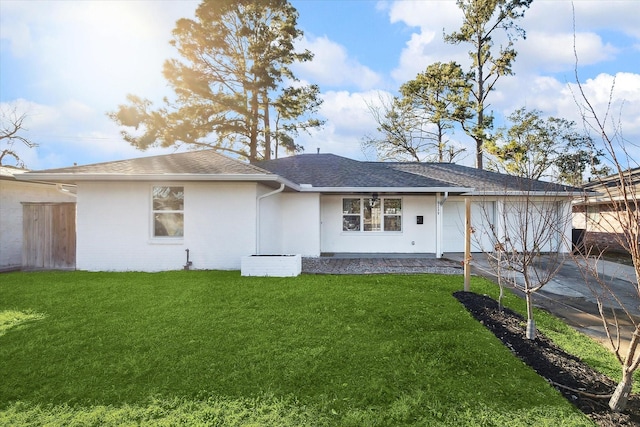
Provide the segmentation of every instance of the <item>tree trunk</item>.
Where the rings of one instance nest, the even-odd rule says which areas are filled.
[[[476,142],[476,165],[477,169],[483,169],[483,156],[484,122],[484,80],[483,71],[482,48],[484,44],[481,38],[480,34],[478,34],[478,38],[476,56],[477,66],[476,64],[477,82],[477,99],[476,97],[477,104],[476,108],[477,118],[477,126],[474,138]]]
[[[613,411],[618,412],[622,412],[626,407],[629,398],[631,393],[633,382],[633,373],[626,370],[623,373],[623,378],[618,384],[609,402],[609,406]]]
[[[271,132],[270,127],[269,104],[269,100],[267,91],[265,89],[263,96],[264,121],[264,139],[265,143],[264,152],[264,160],[271,160]]]
[[[441,122],[440,121],[437,123],[438,135],[438,162],[442,163],[444,158],[444,144],[443,142],[444,134]]]
[[[532,296],[530,293],[526,293],[527,317],[526,338],[533,341],[536,337],[536,327],[535,322],[533,316],[533,307]]]
[[[258,160],[258,135],[259,113],[259,103],[257,90],[254,88],[251,92],[251,107],[250,130],[250,157],[249,161],[253,162]]]

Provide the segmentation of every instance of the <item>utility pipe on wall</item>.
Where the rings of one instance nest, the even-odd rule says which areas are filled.
[[[444,208],[444,204],[449,196],[449,191],[444,192],[442,199],[440,193],[436,194],[436,254],[436,258],[442,258],[443,254],[443,245],[442,241],[443,235]]]
[[[265,194],[258,196],[256,200],[256,234],[255,251],[256,255],[260,255],[260,203],[262,199],[269,197],[282,192],[285,188],[285,184],[283,182],[279,188],[275,190]]]

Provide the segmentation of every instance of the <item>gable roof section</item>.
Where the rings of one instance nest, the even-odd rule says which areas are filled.
[[[212,150],[200,150],[188,152],[139,158],[80,166],[29,172],[21,175],[19,179],[36,180],[48,180],[58,182],[69,182],[107,180],[187,180],[194,181],[201,180],[224,181],[278,181],[278,177],[267,171],[246,163],[224,156]]]
[[[447,191],[463,193],[472,189],[457,184],[392,168],[387,163],[377,162],[362,162],[331,154],[302,154],[295,156],[259,162],[255,165],[272,172],[300,185],[300,191],[344,192],[349,191],[359,192],[380,191],[413,192],[438,192]]]

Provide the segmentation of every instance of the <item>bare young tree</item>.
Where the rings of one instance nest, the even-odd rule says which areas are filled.
[[[600,193],[599,197],[607,202],[606,212],[596,217],[586,216],[586,228],[608,232],[619,248],[629,253],[634,268],[635,278],[631,291],[640,298],[640,194],[640,170],[637,156],[640,151],[640,147],[624,138],[621,133],[622,122],[611,114],[614,99],[615,79],[611,89],[608,103],[604,113],[598,113],[586,94],[578,76],[578,70],[576,66],[577,93],[575,97],[586,128],[600,137],[599,146],[605,151],[610,167],[615,173],[606,177],[596,176],[593,184],[589,188]],[[597,301],[601,319],[612,349],[622,368],[622,378],[608,403],[613,411],[623,411],[627,404],[633,383],[633,375],[640,365],[640,320],[633,316],[618,295],[608,286],[609,280],[602,272],[600,264],[605,249],[593,246],[577,253],[578,261],[587,284],[591,284],[592,291]],[[621,334],[621,315],[630,324],[632,330],[630,334]],[[605,299],[613,300],[619,309],[605,309]]]
[[[17,108],[15,107],[0,108],[0,166],[8,164],[8,159],[12,158],[17,167],[25,168],[25,164],[15,146],[16,142],[23,144],[28,148],[33,148],[38,145],[22,135],[22,132],[26,130],[24,127],[24,121],[27,116],[26,112],[21,114],[17,112]]]
[[[570,204],[566,197],[556,185],[550,184],[546,191],[533,190],[530,184],[535,183],[539,186],[542,182],[521,178],[517,179],[523,184],[519,196],[502,201],[498,200],[488,203],[483,203],[482,212],[482,222],[488,225],[482,229],[483,236],[477,235],[476,239],[497,277],[502,296],[504,287],[508,287],[525,296],[527,310],[526,338],[535,339],[537,331],[533,309],[533,296],[552,280],[564,263],[566,246],[564,237],[571,223],[571,211]],[[491,242],[492,248],[482,247],[487,241]]]
[[[640,197],[639,160],[640,145],[624,138],[622,134],[622,115],[615,117],[613,108],[615,97],[615,78],[612,84],[607,105],[603,112],[599,112],[590,100],[580,79],[578,69],[579,63],[575,39],[575,12],[574,15],[574,49],[575,65],[574,69],[577,90],[574,94],[574,99],[579,110],[586,130],[598,136],[598,148],[605,152],[605,159],[613,173],[607,177],[595,175],[596,188],[608,203],[607,215],[598,216],[597,221],[587,216],[585,225],[612,231],[610,235],[621,249],[629,253],[633,266],[636,281],[631,283],[633,293],[640,298]],[[615,355],[621,366],[621,379],[609,401],[609,407],[614,411],[622,412],[626,407],[633,385],[633,376],[640,365],[640,321],[635,318],[616,293],[612,291],[598,264],[603,254],[603,249],[592,247],[583,252],[578,252],[580,265],[586,282],[590,283],[592,278],[597,286],[592,288],[597,301],[602,322]],[[621,323],[617,313],[624,315],[632,326],[632,331],[623,338],[620,327]],[[614,300],[619,307],[618,313],[613,309],[605,310],[603,302],[607,298]],[[625,338],[627,342],[625,346],[620,344]]]

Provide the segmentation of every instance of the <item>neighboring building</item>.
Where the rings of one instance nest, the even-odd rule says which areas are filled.
[[[27,170],[6,166],[0,166],[0,270],[18,269],[22,266],[23,248],[23,203],[48,203],[75,202],[75,195],[69,192],[69,188],[58,186],[54,183],[47,183],[35,181],[20,181],[15,178],[28,171]]]
[[[584,190],[586,195],[574,202],[573,210],[574,214],[573,225],[576,229],[585,230],[584,241],[587,246],[594,246],[602,250],[625,251],[619,243],[621,232],[630,225],[619,222],[626,216],[620,214],[620,210],[625,210],[624,202],[625,197],[634,213],[640,203],[640,167],[625,172],[626,195],[621,193],[621,184],[619,176],[616,174],[584,184]],[[630,219],[638,221],[637,214]]]
[[[487,229],[507,229],[509,219],[499,213],[527,198],[535,203],[553,203],[558,230],[557,237],[543,251],[567,251],[572,226],[561,219],[570,217],[572,199],[579,189],[519,178],[452,164],[361,162],[329,154],[307,154],[250,164],[231,159],[210,150],[190,152],[26,173],[20,179],[77,185],[77,269],[123,271],[130,270],[153,271],[180,269],[185,265],[187,249],[194,269],[239,269],[242,257],[254,254],[299,254],[310,257],[339,253],[421,253],[441,256],[447,252],[462,252],[464,247],[465,198],[472,199],[472,217],[474,230],[474,251],[491,250],[494,245]]]

